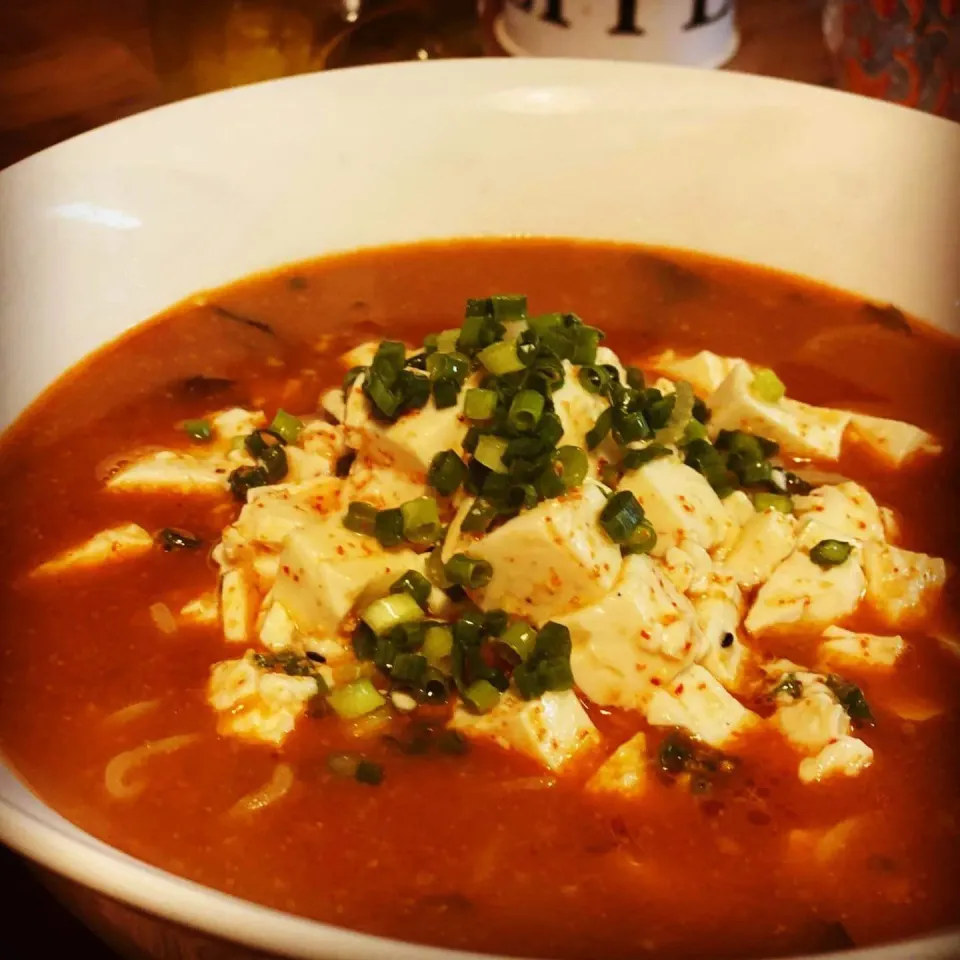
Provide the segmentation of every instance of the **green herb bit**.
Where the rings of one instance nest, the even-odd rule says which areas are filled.
[[[341,719],[354,720],[367,715],[384,706],[386,702],[384,698],[368,679],[364,678],[334,689],[328,696],[328,703]]]
[[[327,766],[329,770],[337,776],[347,779],[353,779],[355,775],[360,758],[353,754],[347,753],[333,753],[328,755],[327,760]]]
[[[811,561],[824,569],[843,564],[850,556],[853,550],[853,544],[845,541],[833,539],[824,539],[818,543],[811,549],[809,554]]]
[[[384,771],[382,765],[373,761],[363,759],[357,764],[354,776],[357,782],[371,786],[378,786],[382,781],[384,777]]]
[[[623,545],[623,549],[626,554],[647,554],[651,552],[657,543],[657,535],[655,529],[648,519],[644,518]]]
[[[793,515],[793,504],[791,498],[784,494],[780,494],[765,492],[757,492],[750,495],[755,509],[759,512],[770,510],[776,511],[788,515]]]
[[[191,439],[197,442],[204,443],[210,441],[213,435],[212,426],[208,420],[204,419],[190,419],[182,422],[182,429]]]
[[[427,658],[423,654],[404,652],[398,654],[395,658],[391,670],[391,676],[394,681],[403,684],[408,684],[414,687],[418,687],[426,673],[428,666]]]
[[[435,347],[437,352],[443,354],[455,353],[460,333],[459,328],[445,330],[436,335]]]
[[[435,543],[440,535],[442,527],[440,521],[437,502],[433,497],[423,496],[402,504],[400,508],[403,524],[403,535],[408,542],[418,545],[427,545]]]
[[[268,429],[273,433],[282,438],[286,444],[296,444],[304,427],[304,421],[280,408],[277,412]]]
[[[421,572],[414,570],[408,570],[390,586],[390,593],[406,593],[413,597],[421,607],[425,608],[432,588],[428,579]]]
[[[507,449],[509,443],[506,439],[489,434],[483,434],[479,439],[473,455],[476,460],[484,466],[497,473],[507,473],[507,468],[503,461],[503,456]]]
[[[773,370],[768,368],[760,368],[756,371],[750,386],[751,391],[757,398],[766,403],[775,404],[779,403],[786,394],[786,387]]]
[[[520,663],[527,661],[534,652],[537,635],[536,629],[528,623],[517,620],[509,624],[503,632],[497,637],[496,646],[511,662]]]
[[[585,435],[585,439],[589,450],[593,450],[600,445],[600,444],[610,432],[613,422],[613,410],[607,407],[598,417],[594,425]]]
[[[516,344],[510,341],[498,341],[486,347],[479,352],[477,359],[489,373],[500,376],[525,370],[525,366],[517,353]]]
[[[871,710],[860,687],[834,674],[830,674],[825,679],[825,683],[852,720],[857,724],[863,726],[873,726],[875,721]]]
[[[654,442],[642,448],[633,448],[626,450],[620,463],[621,470],[634,471],[655,460],[672,455],[673,450],[666,445]]]
[[[771,691],[771,696],[774,698],[781,694],[789,695],[792,699],[800,699],[803,692],[802,683],[793,671],[785,674]]]
[[[163,528],[157,535],[156,541],[166,553],[176,550],[191,550],[200,548],[204,543],[201,539],[187,532],[173,528]]]
[[[444,565],[444,572],[448,580],[453,584],[469,589],[479,589],[487,585],[492,577],[493,571],[492,566],[485,560],[473,557],[465,553],[456,553]]]
[[[476,498],[465,516],[461,525],[461,530],[466,533],[481,533],[486,531],[498,514],[498,507],[490,500],[482,496]]]
[[[377,636],[371,628],[361,620],[354,629],[351,640],[354,653],[359,661],[370,661],[375,658],[377,646]]]
[[[494,390],[482,388],[472,388],[466,391],[464,402],[464,412],[468,419],[476,421],[485,421],[490,419],[494,416],[498,403],[498,394]]]
[[[689,787],[693,793],[702,793],[708,791],[716,780],[727,776],[736,769],[736,760],[711,747],[694,740],[681,730],[675,729],[668,732],[658,748],[657,755],[658,765],[663,773],[672,778],[686,774],[690,776]]]
[[[530,433],[536,428],[545,410],[545,397],[540,393],[533,390],[521,390],[514,397],[510,405],[507,416],[508,422],[513,429],[520,433]]]
[[[455,380],[462,383],[470,371],[470,359],[466,356],[457,352],[443,353],[438,352],[427,357],[426,367],[431,379],[435,381],[446,378]]]
[[[500,294],[490,297],[489,301],[494,319],[502,323],[514,322],[525,318],[527,314],[527,296],[517,294]]]
[[[584,450],[574,445],[564,445],[556,450],[553,456],[553,461],[558,469],[558,475],[564,490],[568,491],[581,486],[587,475],[589,467],[588,456]]]
[[[407,592],[389,594],[374,601],[363,611],[361,618],[376,635],[381,636],[399,625],[418,621],[424,619],[424,611],[415,598]]]
[[[467,476],[467,468],[459,456],[452,450],[447,450],[436,454],[432,460],[427,473],[427,483],[442,496],[450,496],[457,491]]]
[[[430,626],[426,629],[424,641],[421,651],[431,666],[435,667],[443,665],[450,657],[453,645],[453,629],[446,625],[435,624]]]
[[[400,508],[389,508],[377,512],[374,527],[374,534],[381,546],[388,549],[400,545],[404,539],[404,517]]]
[[[271,484],[266,469],[262,466],[253,467],[244,465],[238,468],[230,473],[228,481],[231,492],[238,501],[245,502],[250,489]]]
[[[644,511],[633,493],[627,490],[623,490],[612,495],[607,501],[600,513],[600,524],[612,541],[619,544],[627,544],[644,519]]]
[[[463,693],[464,698],[478,713],[487,713],[496,707],[500,700],[501,694],[492,683],[485,679],[480,679],[473,682]]]
[[[459,381],[453,378],[445,377],[435,381],[432,386],[432,393],[436,409],[447,409],[456,406],[459,396],[461,386]]]
[[[343,519],[344,526],[352,532],[368,536],[374,536],[376,531],[376,524],[378,512],[377,508],[367,502],[355,501],[349,504]]]

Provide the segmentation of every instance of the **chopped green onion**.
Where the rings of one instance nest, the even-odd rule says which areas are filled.
[[[431,704],[441,704],[446,702],[449,696],[451,680],[447,674],[433,667],[428,667],[421,682],[421,693],[422,701]]]
[[[351,639],[354,652],[359,661],[368,661],[374,658],[377,646],[377,637],[367,624],[360,620],[354,630]]]
[[[543,395],[533,390],[521,390],[515,395],[508,412],[508,421],[515,430],[522,433],[529,433],[536,427],[544,411],[545,405],[545,399]]]
[[[833,539],[823,539],[810,550],[810,560],[824,569],[844,563],[849,557],[853,550],[853,545],[849,542]]]
[[[651,435],[651,430],[642,412],[638,411],[626,411],[614,408],[612,418],[612,430],[615,441],[622,446],[634,442],[646,439]]]
[[[262,466],[240,466],[230,474],[228,480],[230,489],[234,497],[241,502],[246,501],[248,491],[255,487],[268,485],[270,481],[266,469]]]
[[[574,365],[586,365],[595,363],[598,345],[603,336],[600,330],[589,326],[577,325],[572,332],[573,351],[570,360]]]
[[[793,505],[790,496],[783,494],[778,494],[766,492],[759,492],[752,494],[751,498],[754,506],[757,511],[762,512],[768,510],[774,510],[788,515],[793,513]]]
[[[541,499],[553,499],[563,495],[567,489],[561,476],[552,462],[537,475],[535,482],[535,488],[538,495]]]
[[[651,523],[645,518],[636,528],[624,545],[625,552],[631,554],[645,554],[651,552],[657,541],[657,535]]]
[[[465,311],[465,317],[486,317],[492,313],[492,305],[489,298],[468,298],[466,302]]]
[[[363,389],[370,401],[383,417],[390,419],[395,416],[400,407],[401,397],[390,389],[382,379],[376,379],[371,375],[364,379]]]
[[[488,420],[493,417],[497,407],[498,396],[495,390],[476,388],[471,388],[466,392],[464,402],[464,413],[469,419],[481,421]]]
[[[528,319],[528,325],[531,330],[539,336],[557,328],[562,328],[564,324],[564,315],[560,313],[549,313]]]
[[[368,536],[374,536],[378,511],[376,507],[368,503],[360,501],[354,501],[349,504],[343,519],[343,525],[350,531]]]
[[[447,450],[436,454],[431,462],[427,475],[427,483],[442,496],[449,496],[455,493],[466,477],[467,469],[460,457],[452,450]]]
[[[537,668],[538,678],[542,687],[545,691],[554,691],[558,692],[570,689],[575,685],[569,658],[553,658],[541,662]]]
[[[783,675],[770,694],[774,698],[781,694],[785,694],[796,700],[802,697],[803,688],[801,682],[794,672],[790,672]]]
[[[428,667],[427,658],[421,654],[404,652],[397,655],[392,665],[391,676],[396,682],[415,686],[419,685]]]
[[[355,720],[385,706],[386,700],[366,677],[341,687],[335,688],[329,695],[327,699],[330,706],[340,718],[347,720]]]
[[[374,601],[363,611],[361,618],[379,637],[399,625],[418,621],[424,619],[424,612],[415,598],[407,592],[390,594]]]
[[[199,548],[203,545],[203,541],[189,533],[172,528],[164,528],[157,534],[157,542],[165,552],[185,549],[190,550]]]
[[[470,360],[464,354],[455,353],[437,353],[430,355],[427,359],[427,370],[431,379],[435,381],[445,378],[450,378],[462,382],[470,371]]]
[[[786,387],[773,370],[766,368],[758,368],[750,385],[751,392],[759,399],[767,403],[775,404],[782,400],[786,393]]]
[[[506,611],[499,609],[487,611],[484,615],[483,627],[484,631],[488,636],[497,637],[505,631],[509,620],[509,616]]]
[[[534,627],[520,620],[510,623],[496,640],[496,645],[500,650],[508,653],[508,658],[515,662],[523,662],[529,659],[534,649],[537,633]]]
[[[421,572],[414,570],[408,570],[390,586],[390,593],[408,593],[422,608],[426,606],[432,587],[428,579]]]
[[[578,487],[582,484],[588,473],[589,463],[586,451],[574,445],[564,445],[556,450],[553,456],[553,460],[559,467],[559,478],[563,486],[564,490],[568,491]]]
[[[484,620],[482,612],[474,607],[466,609],[453,626],[455,644],[464,647],[476,647],[481,643],[483,635],[483,624]]]
[[[515,343],[508,341],[499,341],[484,348],[478,355],[478,359],[485,369],[495,375],[499,376],[524,370],[526,368],[518,356]]]
[[[744,431],[734,430],[720,430],[716,440],[716,449],[725,450],[734,455],[743,455],[746,459],[754,461],[765,459],[776,454],[779,450],[779,445],[775,442],[767,439]]]
[[[453,644],[453,630],[447,625],[432,625],[427,628],[421,652],[426,658],[429,664],[435,667],[440,665],[450,657]]]
[[[862,726],[872,726],[874,722],[874,717],[861,689],[857,685],[831,673],[825,679],[825,683],[852,720]]]
[[[603,393],[609,387],[611,380],[610,374],[602,367],[591,365],[585,365],[580,368],[578,372],[578,380],[583,389],[589,393],[594,395]]]
[[[612,541],[619,544],[628,544],[632,536],[644,519],[644,513],[639,503],[633,493],[627,490],[623,490],[612,495],[605,504],[600,514],[600,524]]]
[[[628,366],[626,369],[626,381],[628,386],[634,390],[641,391],[645,389],[645,377],[641,369],[635,366]]]
[[[212,437],[212,427],[209,421],[202,419],[191,419],[183,422],[182,427],[183,431],[192,439],[198,442],[208,442]]]
[[[674,402],[666,425],[657,431],[655,436],[657,441],[664,444],[675,443],[683,437],[687,426],[693,415],[695,396],[692,386],[686,381],[681,380],[676,382],[674,390]]]
[[[586,434],[585,439],[589,450],[595,449],[604,439],[610,431],[613,423],[613,410],[607,407],[599,416],[594,425]]]
[[[527,315],[527,299],[525,295],[509,294],[493,295],[490,299],[493,317],[498,321],[504,323],[521,320]]]
[[[493,573],[492,566],[485,560],[473,557],[464,553],[456,553],[444,564],[444,573],[451,583],[470,589],[479,589],[489,583]]]
[[[621,469],[629,471],[635,470],[657,459],[669,456],[673,453],[671,448],[662,444],[654,442],[640,449],[633,448],[626,451],[620,463]]]
[[[304,427],[303,421],[281,409],[279,409],[268,429],[273,433],[279,436],[288,444],[295,444],[299,438],[300,434]]]
[[[411,651],[418,650],[422,647],[425,637],[425,627],[423,621],[416,621],[399,624],[389,631],[388,637],[398,651]]]
[[[359,762],[359,758],[352,754],[346,753],[334,753],[327,756],[327,765],[331,772],[338,776],[349,779],[354,779]]]
[[[250,455],[256,458],[263,458],[270,450],[285,444],[283,438],[265,429],[256,429],[245,438],[245,448]]]
[[[387,549],[400,545],[404,539],[404,519],[402,511],[397,507],[378,511],[375,519],[374,534],[380,545]]]
[[[460,383],[455,379],[446,377],[436,380],[433,384],[432,392],[435,405],[437,409],[447,409],[457,405],[460,389]]]
[[[403,524],[403,535],[406,540],[417,545],[423,545],[435,543],[441,532],[441,526],[437,502],[433,497],[423,496],[402,504],[400,508]]]
[[[349,391],[358,378],[366,372],[367,368],[363,366],[354,366],[345,373],[342,383],[342,389],[345,394]]]
[[[691,419],[687,423],[684,429],[683,434],[677,442],[679,446],[685,446],[696,440],[702,440],[708,437],[707,431],[703,424],[697,419]]]
[[[570,631],[565,625],[549,620],[539,631],[536,638],[535,653],[538,659],[544,659],[569,658],[572,650],[572,643]]]
[[[485,467],[498,473],[506,473],[507,469],[503,462],[503,455],[507,448],[509,442],[502,438],[487,434],[480,437],[474,452],[474,458]]]
[[[267,448],[259,458],[269,483],[278,483],[284,479],[288,471],[288,462],[286,454],[281,443]]]
[[[449,354],[455,352],[460,333],[460,329],[447,329],[436,335],[436,352],[443,354]]]
[[[472,683],[464,692],[463,696],[478,713],[487,713],[496,707],[500,700],[501,694],[490,682],[483,678]]]
[[[371,786],[377,786],[383,781],[384,773],[382,765],[373,761],[363,759],[358,762],[356,768],[354,776],[357,782]]]
[[[734,455],[728,458],[728,466],[735,473],[742,485],[749,486],[764,484],[772,480],[773,468],[768,460],[759,460],[753,461],[745,459],[741,456]]]
[[[498,507],[485,497],[478,497],[470,507],[461,524],[461,530],[466,533],[478,533],[485,532],[498,514]]]

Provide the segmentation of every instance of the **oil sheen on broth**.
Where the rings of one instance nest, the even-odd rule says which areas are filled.
[[[461,325],[465,297],[523,290],[531,311],[573,311],[608,334],[605,345],[656,380],[649,361],[670,349],[683,356],[705,349],[775,370],[793,399],[914,423],[937,438],[942,450],[895,467],[846,442],[838,463],[786,462],[817,485],[852,478],[895,515],[900,547],[958,562],[956,383],[960,380],[958,345],[898,313],[793,278],[692,256],[611,245],[513,241],[437,244],[351,254],[256,277],[179,306],[100,352],[49,390],[9,431],[0,452],[2,575],[0,579],[0,743],[15,767],[46,802],[97,837],[153,864],[251,900],[347,927],[419,942],[483,951],[568,958],[769,956],[870,944],[960,921],[960,810],[958,769],[960,666],[948,643],[959,636],[957,584],[948,579],[935,615],[894,630],[858,613],[847,625],[905,640],[894,667],[846,665],[836,671],[862,691],[875,722],[851,731],[873,751],[872,763],[857,774],[804,783],[796,772],[802,755],[772,730],[774,712],[804,691],[795,675],[773,696],[755,675],[739,695],[761,724],[721,752],[737,760],[718,774],[713,751],[705,751],[706,777],[670,776],[661,769],[671,727],[649,725],[641,712],[583,702],[603,744],[557,774],[519,752],[470,736],[418,750],[423,727],[401,716],[372,731],[330,715],[301,718],[278,746],[225,736],[207,699],[211,665],[243,656],[245,645],[225,644],[221,623],[188,623],[179,611],[218,582],[209,551],[240,510],[232,496],[104,490],[104,481],[134,455],[188,446],[181,424],[231,406],[314,415],[321,396],[344,377],[340,355],[363,341],[394,338],[419,346],[426,334]],[[137,559],[31,577],[37,566],[99,531],[124,525],[183,531],[203,541],[201,549],[147,549]],[[644,731],[648,762],[643,789],[636,797],[584,791],[584,784],[616,746]],[[763,663],[782,656],[810,668],[818,662],[817,644],[803,630],[749,633],[738,635]],[[330,755],[363,755],[377,785],[331,770]],[[442,729],[450,708],[429,707],[425,722]]]

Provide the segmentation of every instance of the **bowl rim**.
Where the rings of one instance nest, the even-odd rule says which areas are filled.
[[[74,837],[0,795],[0,840],[24,856],[81,885],[150,914],[260,951],[295,958],[333,955],[346,960],[496,960],[497,956],[421,945],[358,932],[263,906],[180,877],[134,858],[84,832]],[[0,185],[13,181],[13,172],[40,167],[48,156],[67,157],[77,144],[104,149],[118,133],[135,133],[138,124],[151,124],[158,113],[212,110],[226,98],[242,99],[254,88],[274,87],[280,96],[294,96],[308,84],[352,84],[352,77],[380,75],[385,87],[397,72],[434,71],[440,83],[444,74],[487,74],[492,89],[517,80],[562,83],[567,86],[607,78],[617,81],[641,73],[654,76],[701,74],[703,81],[746,90],[780,87],[788,98],[798,97],[859,115],[867,111],[880,111],[892,121],[943,129],[944,124],[960,136],[960,125],[893,104],[798,82],[729,71],[716,72],[685,66],[554,58],[530,59],[496,58],[372,65],[286,78],[211,93],[161,105],[88,131],[27,157],[0,172]],[[821,960],[832,957],[853,960],[902,960],[908,948],[912,958],[931,960],[956,956],[960,944],[959,926],[891,943],[793,960]],[[0,754],[0,761],[19,781],[20,777]]]

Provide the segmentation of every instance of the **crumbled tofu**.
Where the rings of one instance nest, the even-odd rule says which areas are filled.
[[[278,745],[291,733],[299,716],[303,713],[308,702],[319,692],[316,680],[310,677],[297,677],[271,673],[256,665],[250,650],[242,659],[225,661],[217,664],[212,669],[207,692],[209,702],[220,715],[217,731],[222,735],[231,735]]]
[[[767,510],[753,514],[744,524],[731,550],[723,562],[723,567],[741,587],[748,589],[768,580],[778,566],[792,553],[796,543],[796,522],[793,517],[775,510]]]
[[[693,665],[676,677],[668,687],[657,690],[651,698],[646,711],[647,721],[654,726],[680,727],[707,744],[718,748],[729,744],[733,738],[759,723],[759,717],[746,709],[702,666]]]
[[[651,462],[628,474],[620,484],[620,490],[630,490],[640,503],[657,534],[656,554],[661,555],[672,545],[678,545],[684,540],[690,540],[708,550],[724,539],[731,525],[731,521],[720,499],[703,476],[688,466],[672,458],[663,458]]]
[[[347,504],[354,501],[368,502],[379,509],[398,507],[407,502],[427,494],[434,494],[427,487],[423,479],[416,479],[409,474],[373,463],[365,457],[358,457],[343,485],[343,502]]]
[[[682,540],[679,546],[668,547],[664,554],[658,558],[662,572],[680,593],[699,594],[708,589],[714,572],[714,565],[710,554],[700,545],[690,540]]]
[[[253,575],[243,567],[227,568],[221,577],[220,592],[221,615],[224,637],[228,642],[243,643],[249,641],[259,597]]]
[[[900,628],[921,623],[935,608],[946,579],[946,565],[943,560],[885,544],[869,543],[863,549],[863,562],[866,575],[866,602],[885,627]]]
[[[525,701],[511,693],[505,694],[495,708],[487,714],[477,715],[459,706],[455,711],[450,725],[468,737],[491,740],[506,749],[513,749],[531,758],[551,771],[559,771],[576,758],[584,755],[600,743],[600,735],[572,690],[546,693],[540,699]]]
[[[219,493],[228,489],[228,479],[234,465],[222,457],[200,458],[187,453],[171,451],[160,451],[147,454],[122,467],[106,481],[107,487],[113,490],[128,491],[151,491],[172,490],[184,493]]]
[[[843,436],[851,415],[847,412],[815,407],[785,398],[776,403],[769,403],[755,396],[751,388],[754,372],[747,364],[737,363],[707,401],[712,413],[709,428],[713,436],[722,429],[747,431],[765,437],[778,443],[785,454],[834,461],[839,458]]]
[[[569,628],[573,645],[571,664],[576,684],[592,702],[602,705],[614,705],[630,709],[641,709],[660,685],[668,683],[707,650],[691,604],[661,575],[656,563],[648,556],[630,556],[625,561],[620,579],[608,595],[594,604],[557,619]]]
[[[828,664],[847,664],[855,666],[878,667],[893,666],[906,647],[901,636],[878,636],[870,634],[854,632],[836,627],[828,627],[823,633],[823,639],[819,649],[821,659]]]
[[[812,521],[834,532],[834,538],[860,543],[873,540],[883,542],[885,533],[881,513],[872,495],[863,486],[851,481],[847,481],[839,484],[820,486],[807,495],[793,497],[794,510],[801,524]]]
[[[830,776],[839,774],[847,776],[855,776],[871,764],[874,756],[873,751],[867,744],[855,737],[843,736],[826,746],[815,756],[806,758],[801,761],[798,770],[800,780],[805,783],[817,782]]]
[[[586,792],[594,794],[611,794],[633,799],[643,794],[649,782],[646,735],[642,731],[624,743],[604,762],[585,784]]]
[[[86,569],[108,565],[142,556],[153,548],[153,537],[139,525],[130,523],[100,531],[88,540],[61,553],[36,567],[31,573],[30,577],[42,577],[59,574],[69,570]]]
[[[744,623],[748,631],[755,636],[786,631],[819,632],[853,613],[859,607],[866,585],[864,573],[856,550],[844,563],[823,569],[813,562],[806,553],[797,550],[779,565],[758,592]]]
[[[738,363],[744,363],[742,359],[720,356],[708,351],[702,351],[690,357],[678,357],[674,351],[668,350],[651,361],[650,365],[655,369],[666,374],[675,379],[681,379],[690,383],[699,395],[706,397],[715,391]]]
[[[342,516],[339,512],[289,532],[279,557],[279,568],[273,588],[273,599],[285,607],[302,633],[325,635],[335,634],[365,588],[372,580],[392,574],[398,576],[416,564],[418,555],[407,549],[385,551],[374,539],[347,530],[342,523]]]
[[[475,601],[485,609],[499,608],[541,623],[597,601],[611,590],[620,571],[622,560],[619,546],[610,541],[599,524],[599,514],[606,501],[603,493],[596,485],[588,484],[563,497],[546,501],[508,521],[470,546],[469,555],[488,561],[493,569],[492,577],[485,589],[473,592]]]
[[[421,409],[401,417],[394,422],[380,422],[372,416],[369,403],[362,391],[363,375],[352,386],[347,397],[345,415],[346,445],[356,450],[374,463],[423,478],[436,454],[449,449],[459,452],[466,430],[461,407],[465,391],[461,391],[460,402],[450,408],[438,409],[432,399]]]
[[[858,414],[852,414],[847,438],[866,447],[879,459],[888,466],[899,467],[917,455],[936,455],[942,452],[942,446],[934,436],[910,424],[900,421]]]
[[[180,610],[180,619],[188,623],[202,625],[215,624],[219,622],[220,615],[217,595],[213,592],[207,592],[186,603]]]
[[[208,419],[212,429],[214,443],[219,445],[228,444],[236,437],[240,436],[245,437],[254,431],[266,427],[266,417],[261,411],[253,411],[238,407],[223,410],[211,415]]]
[[[274,652],[278,652],[293,648],[296,640],[298,631],[296,625],[286,609],[281,603],[271,602],[269,606],[265,605],[265,613],[259,631],[259,639],[265,647]]]

